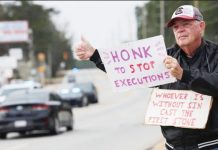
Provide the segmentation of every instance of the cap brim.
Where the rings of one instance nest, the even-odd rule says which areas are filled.
[[[176,19],[182,19],[189,20],[193,20],[194,18],[193,17],[185,16],[180,16],[176,17],[167,22],[166,26],[169,28],[170,27],[173,25]]]

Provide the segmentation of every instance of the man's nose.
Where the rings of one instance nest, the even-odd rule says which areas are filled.
[[[184,26],[183,25],[179,25],[177,29],[177,32],[183,32],[184,30]]]

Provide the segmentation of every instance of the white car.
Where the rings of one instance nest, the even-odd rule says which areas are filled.
[[[0,103],[4,101],[6,96],[13,92],[20,90],[32,89],[41,88],[42,88],[42,85],[40,83],[32,81],[25,81],[21,83],[15,83],[3,85],[0,89]]]

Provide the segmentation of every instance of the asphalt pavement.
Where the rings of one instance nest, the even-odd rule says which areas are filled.
[[[149,148],[145,148],[145,150],[164,150],[165,149],[164,146],[164,139],[162,139],[155,144]],[[54,84],[56,84],[60,83],[62,79],[60,78],[56,79],[54,79],[50,81],[51,83],[52,81],[53,85],[49,87],[51,88],[55,88]],[[84,80],[84,76],[82,79]],[[103,80],[99,80],[99,82],[101,81]]]

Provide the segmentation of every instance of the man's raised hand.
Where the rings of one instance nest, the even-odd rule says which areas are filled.
[[[95,51],[95,47],[94,49],[91,44],[82,36],[81,38],[81,42],[77,45],[76,46],[74,50],[76,55],[77,55],[79,59],[83,60],[87,60],[88,59],[92,56]]]

